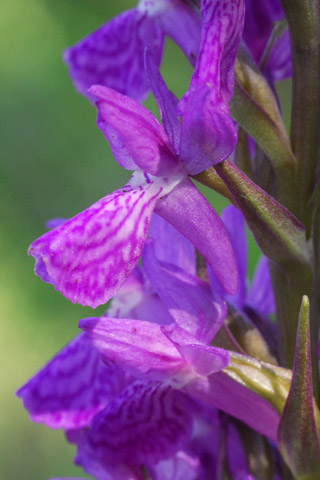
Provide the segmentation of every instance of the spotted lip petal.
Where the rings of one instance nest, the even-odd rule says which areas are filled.
[[[192,432],[192,403],[185,395],[169,386],[158,382],[146,382],[137,380],[129,386],[104,410],[93,419],[83,447],[80,445],[78,456],[78,462],[82,451],[103,463],[110,466],[120,463],[135,465],[151,464],[175,454],[188,439]]]
[[[64,61],[69,65],[70,75],[78,91],[92,100],[96,98],[88,92],[88,88],[94,84],[106,85],[140,101],[145,99],[149,91],[143,66],[144,47],[149,46],[159,66],[163,48],[164,35],[154,19],[135,9],[124,12],[107,23],[72,47],[65,50],[64,55]]]
[[[153,210],[158,198],[167,193],[179,182],[179,178],[158,178],[151,181],[147,176],[142,185],[143,175],[135,174],[129,184],[100,200],[89,208],[38,239],[31,245],[29,252],[36,260],[36,273],[45,281],[52,283],[56,289],[73,302],[95,307],[106,302],[115,294],[137,264],[144,244]]]
[[[111,399],[119,393],[126,385],[125,377],[122,371],[115,368],[109,368],[102,362],[99,353],[93,349],[85,335],[81,334],[72,341],[62,350],[38,373],[22,387],[18,390],[17,394],[23,401],[25,407],[29,412],[32,421],[45,423],[48,427],[53,428],[75,429],[87,426],[95,415],[105,407]]]

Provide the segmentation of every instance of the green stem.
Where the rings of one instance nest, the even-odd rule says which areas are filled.
[[[295,212],[310,232],[311,220],[311,210],[308,203],[314,184],[314,176],[317,163],[319,159],[320,139],[319,131],[320,119],[320,90],[319,86],[320,78],[320,0],[281,0],[289,25],[292,55],[293,81],[291,123],[291,139],[293,151],[297,160],[297,192],[299,203],[299,211]]]

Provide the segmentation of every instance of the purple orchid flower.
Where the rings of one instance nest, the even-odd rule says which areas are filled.
[[[106,87],[94,86],[90,90],[98,99],[98,125],[108,140],[116,159],[124,168],[137,170],[126,186],[102,199],[88,209],[39,238],[31,246],[29,251],[36,259],[35,271],[45,281],[51,284],[71,301],[94,307],[107,301],[117,292],[137,263],[143,248],[153,210],[182,232],[205,257],[225,290],[233,294],[237,288],[237,273],[231,245],[221,220],[209,204],[187,177],[188,173],[196,173],[224,159],[235,146],[235,128],[227,129],[231,121],[226,113],[232,79],[233,62],[241,33],[242,22],[236,23],[243,18],[243,3],[237,0],[233,9],[222,1],[214,11],[205,1],[203,8],[203,31],[200,56],[188,95],[184,99],[181,134],[177,110],[177,100],[164,84],[150,53],[146,52],[146,70],[163,119],[163,128],[144,107],[134,100]],[[185,151],[187,143],[192,148],[197,145],[198,154],[196,160]],[[195,116],[190,111],[196,112],[201,126],[196,129],[194,125]],[[216,68],[207,68],[206,59],[217,63]],[[210,143],[208,133],[215,131],[214,143]],[[201,101],[198,105],[198,94],[205,91]],[[202,147],[202,139],[207,139]],[[230,25],[234,26],[228,34]],[[216,31],[217,24],[221,27]]]
[[[246,11],[243,35],[244,40],[257,64],[261,63],[274,27],[276,22],[284,21],[284,14],[280,0],[264,0],[260,1],[250,0],[245,0],[246,6]],[[263,69],[267,76],[274,82],[292,76],[291,54],[288,28],[283,32],[279,37],[275,39],[273,45]]]
[[[64,59],[70,68],[70,75],[78,91],[93,100],[95,96],[87,90],[94,84],[104,85],[115,89],[141,102],[146,98],[149,88],[144,68],[144,51],[146,46],[150,48],[158,66],[160,65],[165,35],[171,37],[183,51],[194,66],[200,44],[200,33],[201,25],[199,15],[181,0],[141,0],[136,8],[124,12],[101,27],[74,46],[67,49],[64,54]]]
[[[162,219],[155,215],[143,256],[144,270],[136,268],[113,300],[106,317],[81,320],[80,325],[85,331],[62,350],[50,363],[17,392],[34,421],[43,422],[51,428],[64,428],[70,441],[77,444],[78,452],[75,461],[98,480],[117,479],[143,480],[141,465],[145,465],[154,480],[183,479],[183,473],[191,480],[206,479],[214,470],[214,458],[208,462],[208,442],[215,434],[206,427],[200,435],[198,427],[199,407],[202,413],[208,410],[213,417],[212,407],[218,406],[272,436],[276,435],[276,422],[264,406],[264,401],[228,383],[219,373],[228,363],[228,352],[210,346],[210,342],[223,322],[226,314],[225,303],[219,295],[213,296],[209,286],[194,275],[194,252],[189,242]],[[170,233],[176,241],[171,244],[164,239]],[[165,248],[172,263],[164,263]]]
[[[174,454],[191,435],[193,402],[176,388],[178,384],[188,382],[189,377],[197,374],[194,368],[198,368],[201,375],[224,367],[228,361],[228,353],[205,345],[182,328],[174,326],[170,313],[163,304],[162,325],[140,320],[124,320],[122,316],[148,315],[155,321],[154,313],[158,310],[160,301],[156,302],[147,279],[136,269],[113,301],[108,313],[117,312],[118,318],[102,318],[102,327],[106,322],[114,331],[115,344],[110,347],[108,360],[102,363],[98,354],[83,333],[62,350],[50,363],[17,392],[34,421],[41,422],[52,428],[62,428],[76,432],[68,434],[78,445],[77,463],[81,464],[88,472],[100,479],[113,478],[141,478],[135,464],[153,464]],[[171,245],[172,256],[178,263],[189,265],[194,253],[182,235],[175,231],[176,244]],[[211,322],[223,323],[226,309],[222,300],[213,301],[207,297],[201,307],[207,310],[212,306]],[[198,337],[209,340],[215,327],[208,329],[208,315],[202,317],[203,328],[194,329],[182,318],[180,323],[197,332]],[[193,342],[184,346],[185,354],[181,355],[170,338],[177,327],[180,341]],[[160,218],[153,224],[153,232],[163,234],[165,229],[173,230]],[[184,467],[187,455],[180,454],[174,462]],[[117,357],[121,350],[124,356],[120,362],[126,369],[116,367]],[[161,257],[164,244],[160,239],[157,251]],[[82,321],[87,325],[95,323],[95,319]],[[135,347],[128,337],[135,334]],[[201,282],[192,288],[203,289]],[[167,406],[164,413],[162,407],[163,403]],[[174,255],[182,247],[182,253]],[[153,478],[162,478],[157,473]],[[192,354],[193,349],[197,351],[197,355]],[[108,440],[113,446],[109,449]],[[149,439],[146,445],[145,436]],[[82,429],[89,426],[89,430]]]

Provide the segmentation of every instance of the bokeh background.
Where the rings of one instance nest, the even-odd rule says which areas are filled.
[[[0,341],[1,369],[0,414],[0,479],[39,480],[60,476],[86,476],[73,465],[74,448],[66,443],[62,431],[52,431],[41,425],[31,423],[19,399],[15,398],[15,391],[78,332],[77,323],[81,317],[98,315],[106,309],[102,306],[95,311],[71,303],[33,274],[34,260],[26,254],[29,244],[44,232],[46,220],[56,217],[71,217],[126,182],[130,174],[119,167],[112,157],[109,147],[101,132],[96,127],[96,111],[84,98],[75,92],[61,58],[63,49],[73,44],[106,21],[125,9],[134,7],[136,2],[127,0],[27,0],[0,0],[1,10],[0,23],[2,34],[0,46],[1,83],[0,176],[1,193],[0,212],[1,223],[0,238],[1,251],[0,280],[1,328]],[[165,50],[162,72],[170,89],[180,98],[187,88],[191,74],[191,67],[176,46],[167,40]],[[226,202],[208,190],[202,189],[220,213]],[[250,273],[256,261],[258,252],[251,238]],[[290,85],[286,83],[279,87],[282,95],[288,98]],[[157,114],[153,98],[148,98],[146,105]],[[290,107],[285,103],[286,118]]]

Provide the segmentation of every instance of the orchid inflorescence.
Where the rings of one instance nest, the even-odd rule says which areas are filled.
[[[103,317],[83,318],[78,325],[83,331],[17,392],[33,421],[64,430],[68,441],[76,445],[75,463],[98,480],[255,480],[320,479],[320,414],[318,409],[319,381],[317,351],[320,317],[319,140],[317,120],[320,116],[320,3],[313,0],[140,0],[137,6],[116,17],[63,53],[76,89],[97,107],[97,125],[105,136],[119,165],[133,173],[125,185],[69,220],[59,219],[49,222],[52,229],[31,244],[29,252],[36,260],[35,273],[70,300],[94,308],[111,300]],[[166,35],[178,45],[194,68],[189,87],[180,100],[168,89],[159,69]],[[284,126],[275,82],[293,76],[291,140]],[[246,224],[251,231],[262,253],[252,281],[248,280]],[[219,216],[190,177],[225,196],[231,203]],[[159,109],[162,125],[142,104],[151,90]],[[311,102],[304,90],[305,82],[313,97]]]

